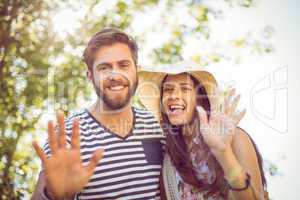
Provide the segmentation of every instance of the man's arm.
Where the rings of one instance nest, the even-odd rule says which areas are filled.
[[[44,188],[46,184],[45,183],[44,171],[42,170],[39,174],[39,176],[35,190],[33,193],[32,198],[30,199],[35,200],[39,200],[43,199],[43,188]]]
[[[50,199],[46,197],[46,194],[44,193],[44,189],[46,186],[45,179],[45,175],[43,169],[39,174],[39,176],[35,190],[33,193],[31,200],[43,200],[43,199],[47,200]],[[76,197],[75,196],[71,198],[66,198],[63,200],[72,200]],[[52,200],[53,199],[55,198],[50,198]]]

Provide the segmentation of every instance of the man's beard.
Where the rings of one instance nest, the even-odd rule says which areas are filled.
[[[130,103],[131,98],[134,94],[136,90],[138,82],[138,78],[136,78],[132,83],[131,85],[129,81],[128,80],[129,84],[126,86],[128,87],[127,92],[125,96],[125,98],[118,98],[118,99],[110,97],[107,93],[100,88],[99,85],[95,84],[94,80],[93,83],[98,98],[102,99],[102,100],[106,107],[112,110],[118,110],[123,108],[128,105],[129,101]]]

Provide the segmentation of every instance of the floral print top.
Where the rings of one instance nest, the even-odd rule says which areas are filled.
[[[212,184],[216,178],[216,174],[215,167],[210,164],[209,159],[212,159],[213,155],[209,150],[207,145],[202,141],[202,137],[198,136],[193,139],[192,144],[190,150],[190,155],[193,166],[196,173],[197,179],[207,184]],[[212,200],[222,200],[225,198],[218,194],[213,194],[206,198],[207,191],[200,191],[196,188],[187,183],[184,182],[177,171],[176,169],[176,181],[179,193],[180,199],[183,200],[199,200],[203,199]]]

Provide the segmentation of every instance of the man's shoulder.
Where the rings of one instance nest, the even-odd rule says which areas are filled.
[[[150,113],[152,112],[143,107],[132,106],[132,108],[137,112],[146,113]]]
[[[139,107],[133,107],[134,110],[137,115],[136,115],[137,117],[150,118],[157,121],[158,122],[155,117],[153,113],[153,112],[150,111],[145,108]]]
[[[75,119],[79,119],[77,120],[81,121],[89,117],[89,116],[86,109],[82,109],[80,110],[76,110],[72,112],[71,111],[65,121],[67,123],[65,124],[73,123],[71,122]]]
[[[159,122],[155,116],[152,112],[144,108],[138,108],[134,107],[135,115],[136,119],[135,120],[135,124],[136,132],[142,131],[143,135],[151,134],[160,135],[164,136],[163,131]]]

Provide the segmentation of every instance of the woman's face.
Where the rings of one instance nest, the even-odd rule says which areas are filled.
[[[164,82],[162,86],[162,103],[163,111],[167,116],[171,124],[175,126],[188,124],[192,121],[195,110],[196,104],[196,88],[192,79],[190,75],[184,73],[182,74],[172,75],[168,75]]]

